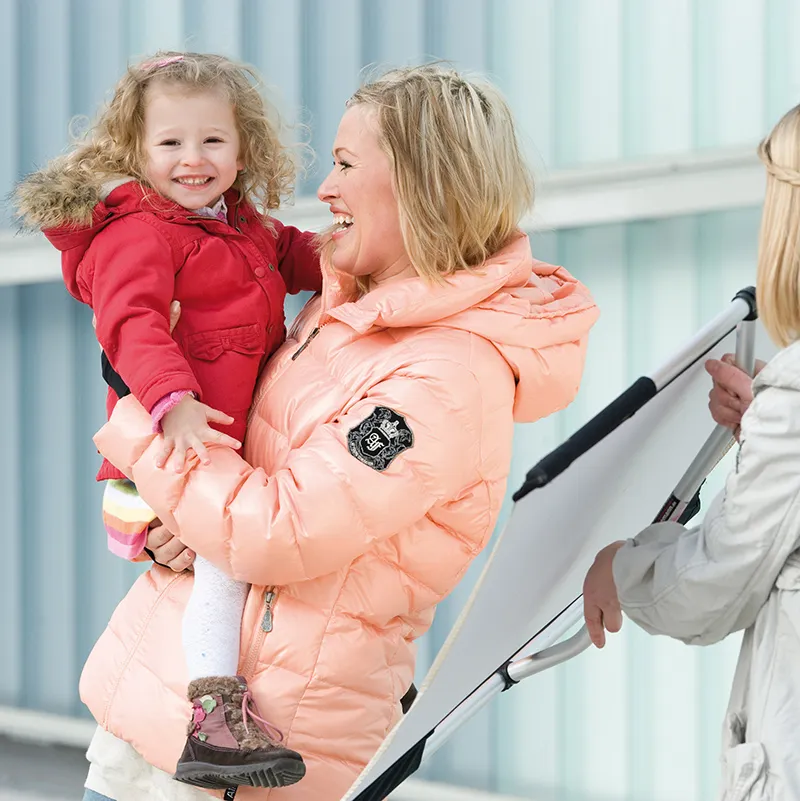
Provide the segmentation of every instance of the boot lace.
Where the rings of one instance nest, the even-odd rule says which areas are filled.
[[[284,736],[282,732],[275,726],[260,715],[258,708],[252,695],[249,688],[243,692],[242,701],[242,719],[245,727],[245,731],[249,734],[249,730],[248,719],[252,719],[261,730],[271,739],[278,742],[283,742]]]

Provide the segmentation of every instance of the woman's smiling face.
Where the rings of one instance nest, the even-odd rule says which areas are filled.
[[[319,188],[318,198],[329,205],[337,226],[332,235],[331,265],[338,271],[356,277],[370,277],[372,283],[379,283],[389,279],[416,275],[406,250],[400,224],[399,209],[394,189],[390,159],[379,143],[377,117],[374,110],[364,105],[354,105],[347,109],[342,118],[333,147],[334,166]]]

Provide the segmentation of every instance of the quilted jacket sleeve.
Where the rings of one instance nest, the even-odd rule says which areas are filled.
[[[798,521],[800,517],[800,414],[800,394],[795,388],[767,387],[757,395],[742,422],[742,443],[735,470],[728,477],[725,490],[714,501],[700,526],[688,530],[674,522],[651,525],[618,551],[612,564],[620,600],[625,613],[648,632],[668,635],[693,644],[710,644],[753,624],[789,554],[798,547]]]
[[[273,218],[272,223],[275,227],[278,267],[290,294],[296,294],[302,291],[319,292],[322,287],[322,279],[319,256],[315,243],[316,235],[312,232],[303,232],[292,226],[286,226]]]
[[[173,391],[186,390],[201,394],[201,389],[191,368],[169,331],[169,306],[174,296],[175,259],[167,242],[149,224],[127,217],[117,222],[97,235],[90,249],[89,266],[79,279],[84,285],[97,319],[97,337],[111,364],[137,399],[148,411],[163,397]]]
[[[482,394],[476,378],[467,366],[443,360],[427,362],[380,382],[339,418],[317,428],[302,446],[289,453],[286,467],[271,476],[251,467],[230,449],[212,448],[210,465],[202,466],[194,459],[183,476],[153,467],[158,444],[149,432],[149,419],[136,403],[127,398],[118,403],[111,420],[94,439],[101,452],[134,480],[142,496],[174,534],[235,578],[260,585],[280,585],[310,579],[339,570],[369,549],[374,541],[387,537],[423,518],[436,502],[449,499],[481,476],[480,428],[483,424]],[[383,471],[370,466],[357,455],[370,445],[358,427],[373,416],[376,408],[387,408],[410,430],[414,443],[400,452]],[[513,399],[513,379],[506,367],[509,429]]]

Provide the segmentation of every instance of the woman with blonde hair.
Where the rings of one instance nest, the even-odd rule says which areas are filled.
[[[414,669],[415,640],[429,628],[436,605],[449,593],[490,538],[505,493],[515,421],[533,421],[569,404],[579,387],[588,332],[598,315],[587,290],[564,270],[535,260],[519,225],[532,200],[532,178],[520,154],[510,111],[495,88],[436,65],[393,71],[359,89],[348,103],[333,146],[334,166],[317,193],[332,213],[332,226],[322,238],[323,290],[301,312],[280,348],[262,372],[251,409],[243,458],[229,447],[209,446],[209,465],[191,455],[182,473],[157,465],[162,446],[146,410],[132,398],[122,399],[95,440],[102,454],[132,480],[164,526],[152,529],[148,546],[159,563],[173,564],[186,546],[251,588],[244,608],[239,669],[263,714],[285,734],[284,746],[304,755],[306,778],[273,796],[288,801],[339,801],[407,707]],[[177,634],[193,576],[155,566],[133,586],[87,661],[81,681],[82,697],[102,727],[90,749],[89,789],[118,801],[155,797],[155,786],[168,798],[193,798],[162,787],[181,750],[190,711],[180,691],[185,680]],[[271,791],[244,789],[243,798],[272,799]]]
[[[600,551],[584,582],[585,619],[595,646],[604,647],[605,631],[619,631],[622,612],[647,631],[698,645],[712,644],[737,631],[745,631],[724,727],[722,800],[729,801],[800,799],[800,764],[795,743],[800,726],[800,357],[800,109],[799,105],[785,115],[758,149],[768,175],[760,236],[757,278],[758,313],[772,339],[783,348],[759,373],[750,390],[750,380],[731,365],[716,361],[706,364],[715,381],[710,407],[715,420],[737,431],[740,444],[734,469],[700,525],[690,529],[673,522],[652,525],[630,540],[613,543]]]

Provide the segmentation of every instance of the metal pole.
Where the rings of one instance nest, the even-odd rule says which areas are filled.
[[[688,367],[697,360],[698,356],[707,352],[736,326],[752,313],[751,305],[744,298],[737,296],[730,305],[728,309],[716,317],[699,331],[679,353],[675,355],[650,376],[659,390],[666,386]]]

